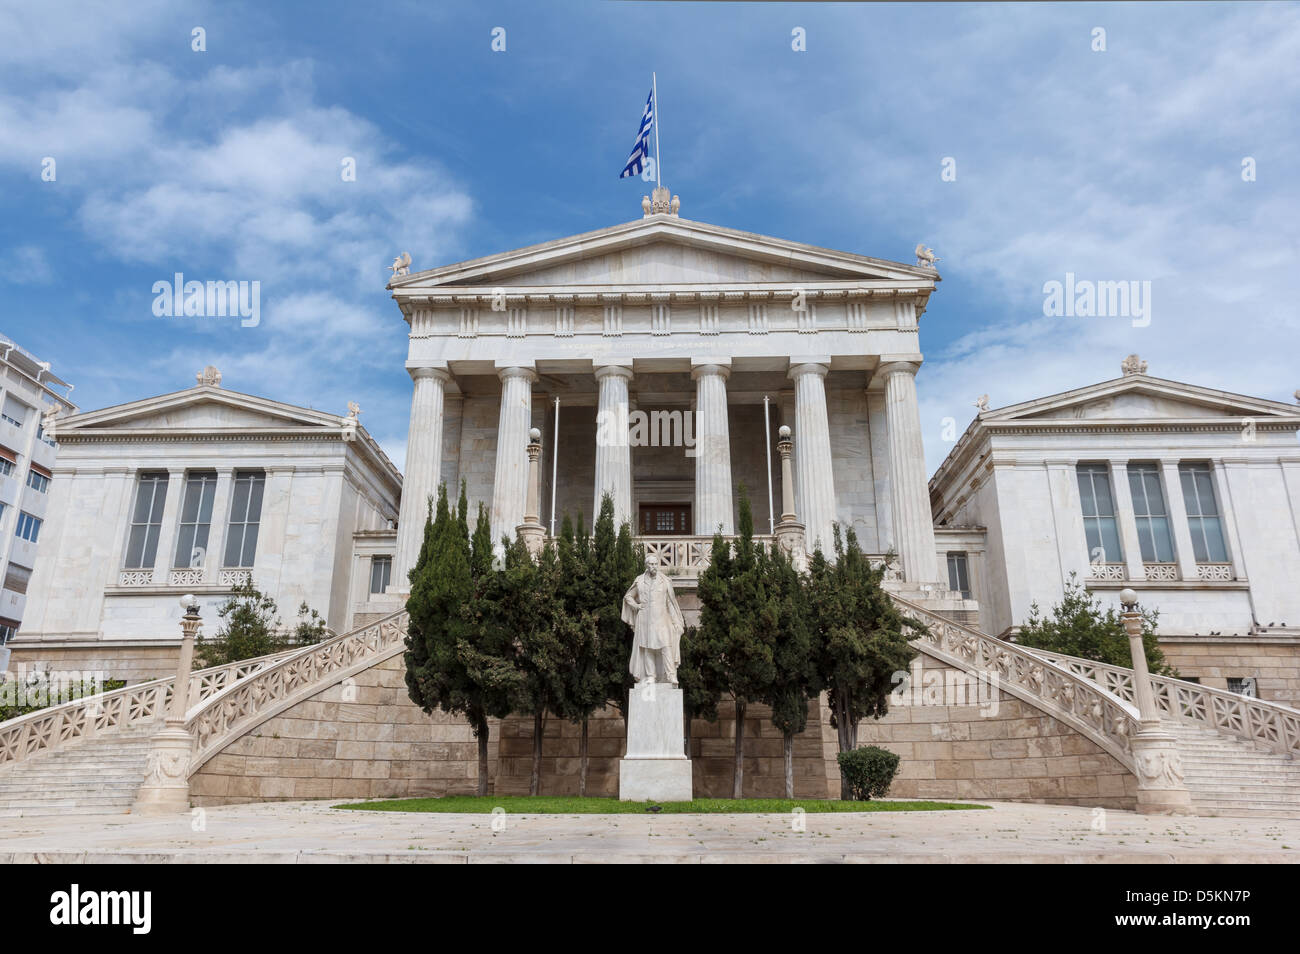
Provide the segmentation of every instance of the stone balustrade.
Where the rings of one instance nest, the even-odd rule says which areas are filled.
[[[1300,711],[1278,703],[1262,700],[1153,673],[1151,677],[1153,692],[1161,717],[1198,725],[1251,742],[1262,744],[1276,752],[1293,756],[1300,753]],[[1027,647],[1027,651],[1038,657],[1052,662],[1102,687],[1108,692],[1130,703],[1136,702],[1132,669]]]

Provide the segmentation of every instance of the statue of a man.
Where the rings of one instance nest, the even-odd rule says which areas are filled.
[[[658,558],[652,555],[646,558],[645,572],[637,577],[624,598],[622,619],[634,628],[634,637],[629,669],[636,682],[662,682],[677,685],[677,669],[680,663],[680,638],[686,626],[671,581],[660,571]]]

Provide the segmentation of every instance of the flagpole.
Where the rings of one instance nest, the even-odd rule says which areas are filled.
[[[654,101],[654,110],[653,119],[655,134],[655,153],[656,175],[656,184],[657,188],[661,188],[661,168],[659,142],[659,101],[657,95],[657,80],[656,73],[652,70],[652,93]]]

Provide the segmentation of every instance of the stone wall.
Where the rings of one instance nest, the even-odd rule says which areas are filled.
[[[319,798],[365,799],[475,793],[477,785],[477,744],[466,721],[440,714],[426,715],[409,700],[404,681],[404,663],[400,653],[358,675],[347,685],[337,684],[271,718],[215,755],[191,778],[191,802],[197,806],[246,802]],[[495,764],[498,728],[492,727],[489,764]]]
[[[732,796],[735,736],[735,711],[729,702],[721,705],[717,722],[693,720],[691,728],[691,754],[695,797],[723,798]],[[745,715],[744,797],[785,797],[782,735],[771,723],[767,706],[751,705]],[[607,707],[589,721],[587,795],[618,797],[618,763],[625,749],[625,724],[617,709]],[[542,772],[540,793],[544,795],[574,795],[578,794],[580,727],[549,716],[543,730]],[[502,721],[496,794],[528,795],[532,761],[534,726],[532,717],[512,717]],[[828,787],[821,733],[822,705],[810,704],[808,730],[794,740],[795,795],[804,798],[826,798]]]
[[[1184,678],[1195,678],[1205,686],[1227,690],[1227,678],[1255,677],[1257,681],[1258,696],[1262,699],[1300,708],[1300,635],[1262,635],[1229,639],[1214,637],[1159,637],[1159,644],[1169,663]]]
[[[955,799],[993,799],[1090,806],[1130,810],[1136,807],[1136,777],[1111,755],[1072,728],[997,688],[987,687],[981,704],[971,704],[972,696],[965,696],[965,704],[923,704],[893,706],[883,720],[863,720],[858,731],[858,745],[878,745],[901,756],[900,771],[889,793],[889,798]],[[966,675],[923,654],[919,658],[922,674],[939,673],[943,680]],[[961,702],[963,697],[950,694],[935,701]]]
[[[46,647],[35,641],[24,644],[11,645],[12,653],[7,672],[18,672],[20,666],[26,667],[26,671],[36,668],[54,671],[71,671],[101,673],[105,680],[122,680],[129,686],[175,675],[179,650],[178,643],[149,646],[118,645],[111,643],[87,647]]]

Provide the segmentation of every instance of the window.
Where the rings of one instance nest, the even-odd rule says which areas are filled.
[[[8,476],[12,474],[14,464],[8,459],[0,456],[0,476]]]
[[[223,567],[253,567],[265,480],[262,472],[236,472],[234,482]]]
[[[188,474],[185,481],[179,530],[173,565],[178,568],[202,566],[207,551],[216,481],[215,471]]]
[[[689,504],[641,504],[639,510],[639,518],[640,533],[647,535],[687,535],[692,533],[691,522],[691,508]]]
[[[967,556],[965,552],[955,552],[947,552],[947,562],[949,585],[949,589],[961,593],[963,599],[971,599],[971,593],[969,579]]]
[[[370,594],[383,594],[390,584],[392,568],[392,556],[373,556],[371,562]]]
[[[50,478],[34,470],[29,470],[26,482],[27,486],[41,493],[46,493],[48,490]]]
[[[1142,560],[1147,563],[1174,563],[1173,547],[1168,517],[1163,494],[1159,469],[1155,463],[1134,463],[1128,467],[1129,484],[1137,527]]]
[[[1257,696],[1256,687],[1256,680],[1252,677],[1239,677],[1241,678],[1227,677],[1227,687],[1228,691],[1253,698]]]
[[[168,476],[164,473],[142,474],[139,480],[135,504],[132,514],[125,565],[129,569],[151,568],[155,567],[163,509],[167,490]]]
[[[1104,464],[1081,464],[1076,467],[1089,557],[1091,562],[1119,563],[1124,561],[1120,547],[1108,466]]]
[[[7,567],[2,587],[16,593],[26,594],[32,570],[11,562]]]
[[[7,618],[0,617],[0,645],[7,643],[16,633],[20,625],[19,621],[14,620]]]
[[[23,428],[29,409],[26,405],[16,400],[11,396],[6,395],[3,406],[3,410],[0,414],[0,418],[18,428]]]
[[[1223,563],[1228,561],[1227,553],[1209,464],[1181,464],[1179,470],[1195,560],[1199,563]]]
[[[16,526],[16,535],[25,540],[32,543],[37,543],[43,520],[21,510]]]

